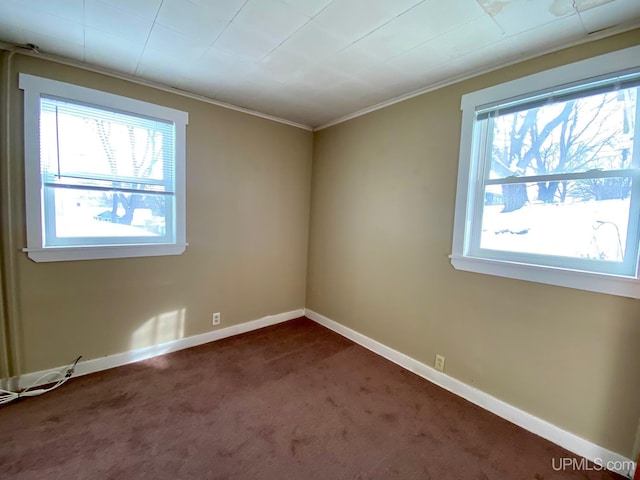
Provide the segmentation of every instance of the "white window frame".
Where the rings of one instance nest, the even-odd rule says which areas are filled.
[[[179,255],[186,250],[186,182],[185,178],[186,126],[188,122],[188,113],[167,107],[64,82],[54,80],[23,73],[19,73],[19,88],[24,91],[24,145],[25,193],[27,246],[23,250],[34,262],[46,262],[172,255]],[[43,209],[44,204],[42,197],[43,190],[40,160],[40,134],[39,130],[40,110],[40,100],[42,96],[51,96],[101,107],[107,110],[115,110],[159,119],[171,122],[175,125],[175,211],[173,239],[163,243],[117,243],[117,239],[108,239],[111,243],[96,245],[68,246],[45,246],[44,241]]]
[[[481,160],[477,150],[479,132],[474,129],[476,122],[476,112],[484,106],[515,101],[541,93],[553,91],[560,87],[584,83],[592,79],[640,67],[640,45],[545,71],[464,95],[461,102],[462,118],[457,187],[451,260],[452,265],[459,270],[523,280],[640,299],[640,280],[637,275],[633,277],[607,273],[596,273],[548,265],[537,265],[478,255],[470,246],[471,233],[481,219],[473,214],[480,200],[478,192],[483,183],[478,178]]]

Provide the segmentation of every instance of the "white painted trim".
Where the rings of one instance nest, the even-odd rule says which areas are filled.
[[[568,450],[593,462],[600,462],[605,465],[609,462],[636,465],[633,461],[615,452],[606,449],[509,404],[480,390],[462,382],[362,334],[340,324],[310,309],[305,309],[305,316],[404,368],[494,414],[509,421],[526,430],[544,438]],[[615,472],[625,476],[633,477],[629,470]]]
[[[589,272],[506,261],[458,255],[449,255],[450,260],[455,269],[463,271],[492,275],[583,290],[631,298],[640,299],[640,279],[633,277],[626,277],[615,275]]]
[[[436,90],[497,70],[565,49],[632,30],[640,26],[637,22],[632,24],[613,27],[590,34],[585,38],[566,44],[541,51],[522,57],[518,57],[506,62],[501,62],[484,68],[480,68],[473,71],[455,76],[442,81],[390,99],[377,104],[327,122],[313,128],[314,132],[327,128],[387,107]]]
[[[461,97],[461,110],[484,108],[487,104],[490,108],[495,104],[531,97],[535,94],[547,95],[555,90],[560,90],[576,82],[587,84],[591,79],[635,68],[639,66],[640,45],[638,45],[592,57],[546,70],[503,83],[491,86],[484,89],[468,93]],[[612,75],[611,80],[616,78]]]
[[[171,122],[181,126],[189,124],[189,113],[162,105],[139,100],[134,98],[115,94],[100,90],[86,87],[79,85],[20,72],[19,77],[19,89],[34,91],[39,94],[38,100],[42,94],[51,95],[83,102],[113,111],[120,110],[124,112],[130,112]]]
[[[636,431],[636,436],[632,453],[633,458],[636,459],[640,456],[640,420],[639,418],[637,433]],[[633,472],[630,473],[635,474],[635,468]]]
[[[27,253],[28,257],[35,262],[52,262],[86,260],[140,257],[155,256],[180,255],[186,250],[188,243],[181,243],[179,244],[131,244],[100,246],[102,245],[90,246],[56,247],[38,248],[23,248],[22,251]]]
[[[201,95],[182,90],[155,82],[112,70],[107,68],[90,65],[82,62],[59,56],[42,52],[37,53],[21,49],[15,52],[22,55],[40,58],[57,63],[108,76],[170,93],[217,106],[280,123],[309,131],[314,131],[311,126],[234,105]],[[13,50],[17,46],[0,41],[0,50]]]
[[[266,316],[259,319],[204,333],[160,344],[94,359],[87,360],[79,362],[75,369],[74,377],[80,376],[105,370],[163,355],[169,353],[215,341],[284,322],[300,317],[304,315],[304,309],[298,309],[293,311]],[[64,373],[69,366],[65,365],[54,369],[30,373],[19,376],[17,380],[18,388],[22,389],[31,386],[40,386],[52,380],[44,377],[44,382],[32,384],[49,373],[58,372]]]

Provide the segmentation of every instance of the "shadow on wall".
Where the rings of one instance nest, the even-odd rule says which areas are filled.
[[[608,376],[607,381],[602,383],[599,391],[592,392],[601,397],[601,412],[598,417],[601,423],[599,427],[602,433],[601,438],[605,438],[612,435],[612,432],[624,432],[624,436],[628,439],[627,445],[621,445],[618,452],[633,460],[637,458],[640,439],[640,361],[638,354],[638,347],[640,343],[640,322],[634,322],[622,331],[618,331],[617,348],[609,349],[611,357],[609,364],[605,370]],[[622,318],[625,313],[621,313]]]
[[[634,444],[632,460],[636,461],[637,462],[636,473],[640,471],[640,415],[639,417],[635,442]]]

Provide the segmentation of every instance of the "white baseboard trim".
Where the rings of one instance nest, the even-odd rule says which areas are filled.
[[[385,358],[443,388],[517,425],[566,449],[573,453],[619,474],[632,478],[636,467],[635,462],[617,453],[597,445],[492,396],[482,391],[442,373],[427,365],[309,309],[305,309],[305,316]]]
[[[259,319],[204,333],[160,344],[94,359],[79,362],[75,369],[74,377],[80,376],[140,361],[184,349],[200,345],[280,323],[300,317],[304,315],[304,308],[292,311],[273,315],[269,315]],[[22,389],[31,386],[37,386],[45,384],[51,381],[53,377],[44,378],[48,373],[60,372],[64,373],[69,366],[65,365],[58,368],[25,374],[18,377],[18,388]],[[38,382],[39,378],[43,380]]]

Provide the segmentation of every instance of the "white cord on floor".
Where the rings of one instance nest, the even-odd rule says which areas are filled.
[[[59,387],[68,381],[73,374],[76,366],[81,357],[80,355],[75,361],[64,373],[60,372],[49,372],[43,375],[36,380],[28,387],[19,392],[16,392],[0,389],[0,405],[5,404],[22,397],[31,397],[41,395],[49,392]],[[45,388],[34,389],[34,387],[43,383],[46,378],[54,375],[60,378],[56,381],[53,378],[49,383],[55,382],[52,386]]]

